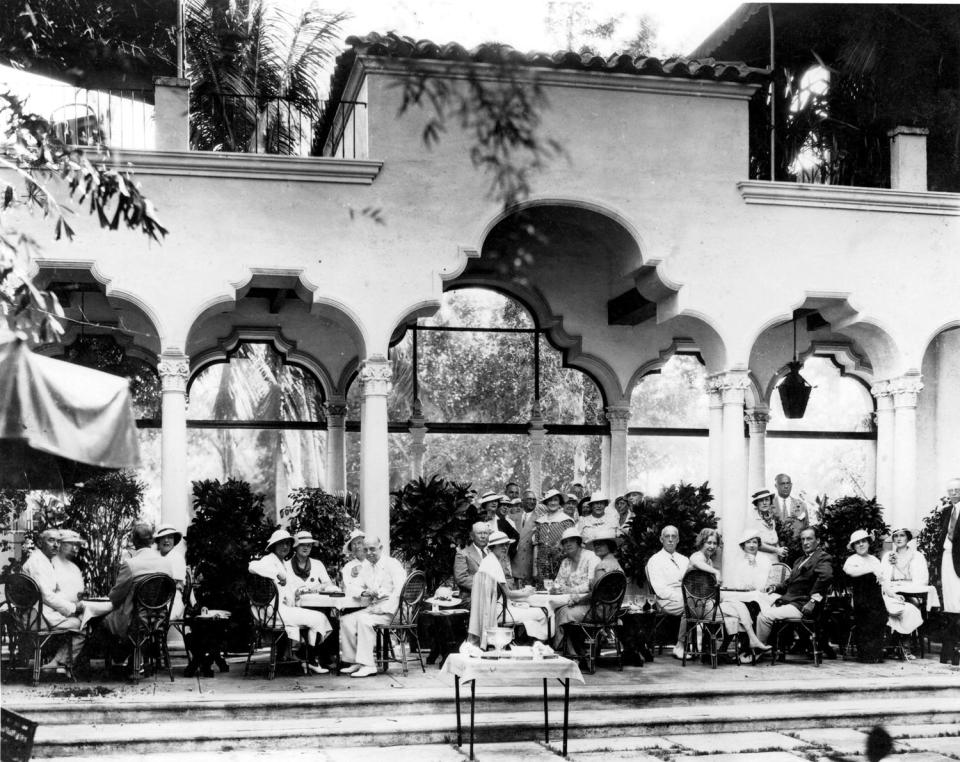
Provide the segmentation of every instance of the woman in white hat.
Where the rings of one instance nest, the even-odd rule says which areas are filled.
[[[562,506],[563,496],[558,490],[551,489],[542,497],[546,512],[536,520],[536,529],[533,536],[533,566],[534,582],[539,583],[547,579],[553,579],[558,570],[563,556],[560,550],[560,540],[564,532],[575,527],[574,520],[561,510]]]
[[[616,510],[609,505],[610,501],[606,494],[599,492],[594,492],[589,496],[587,504],[589,508],[589,513],[579,519],[578,526],[585,544],[590,542],[592,534],[597,530],[603,528],[611,528],[616,532],[620,525],[620,517]]]
[[[364,582],[361,573],[365,565],[369,566],[364,548],[365,533],[359,529],[354,529],[344,544],[343,555],[349,559],[341,570],[341,576],[345,597],[359,598],[364,589]]]
[[[294,539],[285,529],[277,529],[271,536],[266,545],[266,554],[261,558],[250,562],[247,569],[252,573],[273,580],[278,589],[279,601],[278,614],[284,625],[291,644],[301,642],[301,627],[307,630],[304,659],[309,670],[317,675],[329,672],[319,664],[318,646],[329,636],[332,629],[327,617],[321,612],[295,606],[294,595],[296,585],[289,575],[289,567],[284,563],[292,550]]]
[[[562,625],[583,621],[589,609],[590,595],[597,576],[596,571],[600,561],[594,552],[583,547],[583,539],[577,528],[568,528],[561,537],[560,547],[564,556],[555,580],[554,593],[568,595],[568,603],[556,611],[554,645],[558,649],[565,639]]]
[[[289,570],[288,577],[293,587],[295,598],[306,593],[319,593],[334,586],[323,563],[317,559],[311,558],[311,554],[314,548],[318,543],[308,531],[298,531],[293,539],[293,555],[285,562]]]
[[[752,526],[744,530],[738,542],[739,550],[733,552],[730,571],[727,576],[726,583],[728,587],[744,591],[759,591],[762,595],[768,584],[768,571],[759,559],[759,549],[761,542],[759,531]]]
[[[509,602],[526,598],[533,593],[533,587],[525,587],[517,591],[509,589],[504,569],[510,545],[514,542],[503,532],[493,530],[486,545],[489,552],[482,560],[475,575],[471,592],[470,615],[468,630],[468,641],[486,649],[486,629],[497,626],[502,609],[498,603],[498,596],[501,592],[507,600],[509,609],[505,620],[524,624],[529,636],[545,640],[547,633],[546,615],[540,608],[516,608]]]
[[[183,593],[185,589],[187,573],[185,557],[182,552],[172,552],[180,543],[183,535],[172,525],[161,525],[156,530],[153,538],[158,552],[169,561],[172,571],[171,575],[175,581],[177,590],[175,595],[170,617],[172,621],[182,619],[184,611]]]
[[[599,580],[603,575],[610,572],[623,570],[615,554],[619,545],[616,530],[609,526],[602,526],[595,529],[588,537],[584,537],[584,545],[587,549],[592,550],[599,560],[595,573],[595,581]]]
[[[901,527],[893,530],[891,534],[892,549],[885,552],[881,560],[882,574],[891,587],[896,590],[903,588],[914,591],[923,590],[929,586],[929,571],[925,556],[909,544],[913,541],[913,533],[909,528]]]
[[[884,576],[883,567],[879,559],[870,553],[871,534],[860,528],[851,535],[848,547],[854,553],[845,560],[843,572],[854,580],[853,593],[854,616],[859,660],[869,662],[883,661],[883,647],[884,623],[899,634],[911,634],[922,622],[922,617],[918,608],[905,600],[903,596],[890,587]],[[874,584],[879,589],[882,608],[876,604],[877,597],[871,593]]]
[[[788,550],[780,545],[776,527],[773,507],[774,495],[768,490],[764,489],[753,493],[750,499],[756,512],[756,521],[750,528],[755,531],[760,539],[759,552],[757,558],[764,574],[768,574],[770,568],[773,564],[783,560],[787,556]]]

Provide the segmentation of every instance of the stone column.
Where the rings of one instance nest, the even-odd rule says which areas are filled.
[[[627,430],[630,418],[630,405],[614,405],[605,407],[605,415],[610,425],[609,492],[611,496],[624,495],[627,485]]]
[[[877,408],[875,415],[877,428],[875,481],[876,485],[876,499],[883,508],[888,521],[892,515],[894,496],[893,484],[894,478],[894,455],[893,451],[894,435],[894,420],[893,397],[890,381],[881,381],[871,386],[871,393],[876,398]]]
[[[749,434],[748,461],[748,494],[763,488],[766,483],[765,464],[765,436],[767,425],[769,421],[769,408],[765,405],[753,407],[745,412],[745,419],[748,426]]]
[[[161,460],[161,523],[173,525],[182,532],[186,530],[189,520],[189,488],[187,468],[186,388],[189,377],[189,359],[182,353],[166,352],[160,355],[158,366],[162,397]]]
[[[540,498],[544,492],[543,487],[542,465],[545,446],[546,431],[539,404],[535,402],[531,414],[528,433],[529,439],[529,488]]]
[[[609,463],[610,465],[611,438],[609,434],[601,436],[601,456],[600,479],[601,477],[600,491],[608,495],[611,495]]]
[[[391,363],[382,355],[373,355],[364,362],[359,373],[363,402],[361,413],[361,449],[360,477],[361,497],[361,526],[368,534],[377,536],[382,540],[385,552],[389,553],[389,455],[387,397],[392,385]]]
[[[916,412],[918,394],[924,388],[919,374],[904,376],[891,381],[891,390],[893,394],[894,416],[894,460],[893,509],[890,522],[894,527],[905,526],[915,527],[918,518],[916,500],[917,488],[917,445]]]
[[[748,506],[746,450],[744,440],[744,413],[745,393],[750,384],[746,371],[727,371],[716,380],[721,395],[723,423],[722,482],[722,505],[720,529],[727,541],[735,544],[745,525]],[[734,553],[727,553],[724,557],[724,571],[729,573]]]
[[[346,468],[345,429],[347,410],[347,406],[345,397],[336,396],[330,399],[325,405],[327,426],[326,467],[326,490],[331,493],[345,492],[346,488]]]
[[[412,414],[409,423],[409,431],[411,436],[410,455],[410,479],[420,479],[424,475],[423,462],[426,448],[425,441],[426,432],[425,419],[422,413],[422,404],[419,398],[414,400]]]
[[[706,388],[709,400],[708,480],[713,497],[712,507],[719,515],[723,505],[722,485],[723,465],[722,461],[723,449],[723,413],[722,396],[718,380],[719,376],[710,376],[706,381]]]

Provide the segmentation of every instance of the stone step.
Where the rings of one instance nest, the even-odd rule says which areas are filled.
[[[448,703],[445,713],[395,716],[387,713],[364,717],[322,717],[289,719],[281,712],[265,711],[259,720],[190,721],[189,713],[179,722],[48,725],[38,726],[34,749],[34,758],[107,757],[118,755],[153,755],[174,751],[179,753],[220,752],[423,744],[449,744],[456,739],[455,715]],[[586,738],[749,731],[761,727],[768,731],[801,726],[821,728],[861,726],[888,722],[895,717],[899,723],[960,723],[960,701],[936,696],[905,701],[897,697],[829,701],[811,700],[647,707],[630,709],[583,709],[574,695],[571,700],[570,737]],[[512,712],[506,722],[503,713],[481,713],[476,716],[476,741],[483,743],[537,741],[543,738],[543,711]],[[551,707],[551,739],[559,740],[561,712],[556,704]],[[463,718],[466,731],[470,713],[468,703]]]
[[[179,720],[187,710],[191,721],[261,720],[265,714],[292,719],[376,717],[381,716],[440,715],[453,711],[453,688],[360,689],[347,678],[323,679],[336,685],[330,689],[290,694],[235,694],[228,696],[157,696],[118,699],[32,700],[9,701],[8,707],[44,725],[161,723]],[[960,702],[960,682],[952,675],[928,675],[893,681],[888,678],[828,679],[798,683],[762,679],[746,684],[741,681],[725,681],[713,671],[702,685],[642,685],[642,670],[637,671],[638,684],[598,685],[571,685],[571,696],[579,710],[628,711],[641,708],[687,706],[693,702],[702,707],[757,703],[780,703],[804,700],[828,702],[893,697],[903,701],[933,697]],[[484,713],[539,711],[543,707],[541,686],[488,688],[480,684],[477,689],[477,712]],[[552,704],[556,704],[560,686],[551,688]]]

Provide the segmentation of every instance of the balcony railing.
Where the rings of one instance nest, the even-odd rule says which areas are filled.
[[[154,118],[153,91],[144,89],[92,90],[78,89],[64,86],[45,88],[43,95],[45,99],[59,100],[61,104],[49,109],[48,118],[57,138],[70,145],[95,146],[105,145],[117,148],[134,149],[148,149],[154,146]]]

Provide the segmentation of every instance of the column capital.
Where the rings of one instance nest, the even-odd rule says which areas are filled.
[[[723,405],[741,405],[745,402],[746,390],[750,388],[751,383],[747,371],[739,370],[730,370],[708,376],[706,383],[708,392],[720,395]]]
[[[363,363],[359,373],[359,379],[364,397],[373,396],[387,396],[392,388],[392,369],[390,361],[380,355],[373,355]]]
[[[324,405],[328,428],[343,428],[345,425],[345,420],[348,409],[345,398],[330,398]]]
[[[545,432],[545,423],[543,418],[540,404],[538,400],[535,400],[532,406],[531,415],[529,422],[529,433],[540,432]]]
[[[626,431],[631,415],[631,411],[629,406],[607,406],[605,409],[605,416],[610,425],[611,432],[616,431]]]
[[[751,434],[764,434],[770,418],[769,408],[765,405],[758,406],[745,410],[744,415],[744,419],[748,426]]]
[[[916,407],[919,393],[924,387],[920,375],[907,375],[892,379],[889,382],[890,389],[893,395],[895,408],[912,408]]]
[[[161,354],[157,368],[161,383],[161,390],[164,392],[168,391],[185,393],[190,372],[190,363],[186,355],[180,354]]]

